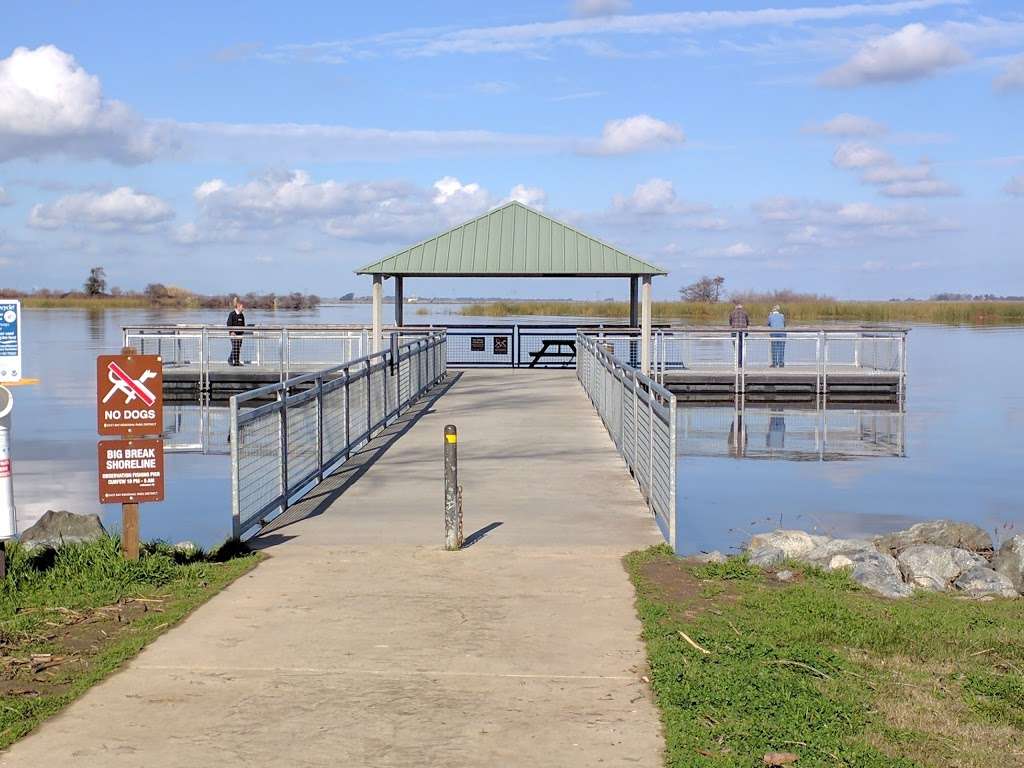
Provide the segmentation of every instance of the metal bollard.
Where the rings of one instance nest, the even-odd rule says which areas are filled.
[[[444,509],[445,531],[445,549],[451,551],[460,550],[463,542],[462,525],[461,490],[458,484],[457,447],[457,428],[453,425],[446,425],[444,429]]]

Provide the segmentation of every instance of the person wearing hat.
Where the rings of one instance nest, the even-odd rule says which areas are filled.
[[[785,317],[781,310],[780,306],[776,304],[769,315],[767,323],[769,328],[773,329],[771,345],[771,368],[778,368],[784,367],[785,341],[780,340],[787,335],[781,331],[785,326]]]
[[[748,314],[744,309],[742,303],[737,303],[734,309],[729,316],[729,324],[731,328],[738,329],[732,333],[737,355],[737,362],[739,367],[743,367],[743,350],[745,333],[743,329],[748,328],[750,323]]]

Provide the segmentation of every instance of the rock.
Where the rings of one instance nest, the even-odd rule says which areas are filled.
[[[79,515],[63,511],[47,510],[35,523],[23,532],[19,538],[21,545],[29,551],[41,548],[56,549],[65,544],[93,541],[107,535],[98,515]]]
[[[913,586],[932,591],[943,591],[964,572],[978,565],[987,565],[984,558],[966,549],[925,544],[917,544],[904,549],[898,557],[899,566],[908,583]]]
[[[854,562],[849,556],[841,554],[833,556],[828,562],[825,570],[832,571],[853,566]]]
[[[793,571],[787,570],[781,570],[774,575],[776,579],[781,582],[789,582],[794,579],[794,575]]]
[[[763,546],[749,551],[749,562],[753,565],[763,568],[770,568],[779,565],[787,559],[786,552],[779,547],[771,546]]]
[[[723,563],[727,561],[727,557],[717,550],[706,553],[702,552],[696,555],[692,556],[692,560],[699,563]]]
[[[836,555],[830,565],[835,562],[838,569],[840,558],[850,561],[847,566],[850,570],[851,578],[865,588],[883,596],[893,598],[902,598],[910,596],[913,592],[912,588],[904,583],[896,558],[873,549],[852,553],[848,555]]]
[[[976,551],[989,551],[993,549],[993,543],[990,535],[975,525],[947,520],[937,520],[913,525],[908,529],[875,538],[874,543],[880,550],[899,551],[916,544],[928,544],[947,547],[956,547]]]
[[[748,551],[752,552],[759,549],[770,547],[781,549],[786,557],[799,558],[817,546],[825,543],[829,538],[822,536],[814,536],[803,531],[795,530],[777,530],[769,533],[757,534],[752,537],[747,547]]]
[[[1017,535],[1002,544],[998,552],[992,560],[992,568],[1010,580],[1016,590],[1024,594],[1024,536]]]
[[[954,583],[957,588],[972,597],[996,596],[1011,598],[1019,596],[1009,578],[987,567],[978,565],[960,575]]]
[[[848,556],[865,551],[873,552],[877,551],[872,541],[865,539],[827,539],[799,558],[817,566],[827,567],[830,571],[834,569],[829,563],[838,556],[846,556],[849,564]]]
[[[186,540],[174,544],[173,549],[176,552],[189,556],[195,554],[198,549],[196,545],[190,541]]]

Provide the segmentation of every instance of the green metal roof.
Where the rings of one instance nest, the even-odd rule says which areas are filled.
[[[664,269],[633,257],[620,250],[517,202],[513,201],[492,211],[358,270],[356,274],[368,274],[460,277],[567,276],[596,276],[605,277],[668,274]]]

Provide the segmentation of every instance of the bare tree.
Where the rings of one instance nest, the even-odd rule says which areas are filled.
[[[724,277],[720,276],[712,277],[705,275],[695,282],[680,289],[680,296],[683,301],[692,302],[715,303],[720,300],[722,293],[722,287],[724,283]]]
[[[106,290],[105,270],[101,265],[90,269],[89,275],[83,286],[84,291],[87,295],[92,296],[102,295]]]

